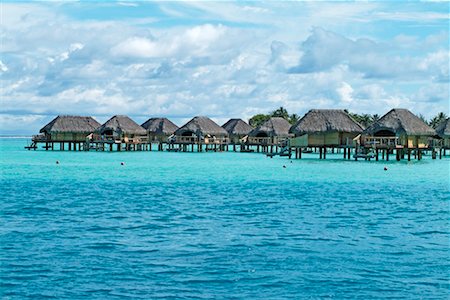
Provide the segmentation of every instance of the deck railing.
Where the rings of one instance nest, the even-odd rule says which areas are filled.
[[[227,144],[229,141],[228,137],[208,137],[202,138],[200,139],[196,136],[173,136],[168,140],[174,143],[185,144],[195,144],[199,143],[199,141],[204,144]]]
[[[37,135],[33,135],[32,137],[32,141],[35,142],[43,142],[50,141],[50,137],[47,136],[43,134],[39,134]]]
[[[289,138],[277,137],[251,137],[249,136],[247,140],[248,144],[265,145],[276,145],[285,143],[285,141]]]
[[[369,137],[365,137],[364,140],[364,146],[368,147],[379,148],[390,148],[400,146],[398,142],[399,138],[397,137],[375,137],[371,136]]]
[[[138,144],[145,143],[149,140],[147,136],[125,137],[121,137],[113,135],[98,135],[96,134],[92,136],[92,141],[99,142],[113,143],[117,143]],[[88,138],[89,140],[89,135]]]

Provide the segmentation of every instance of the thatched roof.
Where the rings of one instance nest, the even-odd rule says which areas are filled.
[[[446,137],[450,137],[450,118],[448,118],[446,119],[440,123],[436,129],[437,134],[441,137],[443,138]]]
[[[364,130],[361,125],[351,118],[349,114],[343,110],[335,109],[312,109],[295,124],[290,128],[290,132],[298,135],[324,133],[337,132],[356,133],[360,133]]]
[[[139,125],[127,116],[123,115],[116,115],[111,118],[99,127],[97,131],[101,134],[108,130],[112,130],[115,132],[129,134],[145,135],[147,133],[146,130]]]
[[[392,109],[364,131],[364,133],[370,134],[374,134],[382,130],[386,130],[391,131],[398,135],[398,134],[415,135],[427,135],[431,136],[436,134],[435,130],[428,125],[422,120],[407,109]]]
[[[226,130],[207,117],[201,116],[196,116],[187,123],[174,132],[177,135],[181,135],[186,132],[191,132],[195,134],[207,135],[222,136],[229,136]]]
[[[275,136],[284,137],[288,137],[289,135],[289,130],[291,126],[291,125],[288,121],[283,118],[279,117],[272,117],[269,119],[261,125],[254,129],[249,133],[249,136],[256,136],[261,133],[263,133],[267,134],[267,136],[271,137]]]
[[[227,131],[229,135],[246,135],[253,129],[251,126],[241,119],[231,119],[225,123],[225,124],[221,126]]]
[[[62,115],[58,116],[46,125],[39,131],[42,133],[84,133],[88,134],[93,132],[101,125],[96,120],[91,117],[85,116],[73,116]]]
[[[164,118],[151,118],[141,125],[141,126],[147,130],[147,132],[159,135],[170,135],[174,133],[179,127],[169,120],[170,119]]]

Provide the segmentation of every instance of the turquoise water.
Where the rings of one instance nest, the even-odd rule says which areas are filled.
[[[262,154],[242,153],[177,153],[145,152],[119,153],[28,151],[23,149],[27,141],[23,139],[0,139],[1,195],[0,208],[0,299],[45,298],[100,299],[212,298],[257,299],[304,298],[417,298],[447,299],[449,294],[449,215],[450,159],[391,162],[343,161],[340,155],[327,154],[327,161],[319,161],[316,154],[304,155],[304,159],[291,161],[286,158],[267,158]]]

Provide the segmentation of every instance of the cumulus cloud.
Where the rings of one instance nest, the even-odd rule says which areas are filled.
[[[219,40],[227,33],[227,28],[222,25],[216,25],[207,24],[190,28],[180,33],[173,33],[159,38],[133,37],[129,38],[115,46],[111,50],[112,55],[120,57],[143,58],[154,58],[173,57],[202,56],[210,54],[210,51],[219,51],[223,50],[222,46],[227,46]]]
[[[74,44],[70,44],[67,51],[62,52],[62,53],[54,57],[49,57],[48,59],[50,63],[54,63],[56,61],[62,62],[68,59],[72,53],[73,53],[84,48],[84,45],[81,43],[72,43]]]
[[[0,60],[0,71],[2,72],[6,72],[8,71],[8,67]]]
[[[251,6],[229,3],[214,3],[213,7],[200,3],[160,3],[161,8],[171,8],[170,16],[146,22],[142,19],[118,20],[89,20],[66,16],[59,5],[29,4],[25,5],[5,4],[4,8],[8,13],[0,26],[4,37],[0,65],[1,92],[0,127],[18,131],[13,122],[25,122],[30,132],[35,132],[46,122],[57,114],[71,114],[94,115],[101,121],[116,113],[128,114],[140,122],[151,116],[168,116],[180,124],[194,115],[208,115],[221,122],[230,117],[248,118],[257,113],[265,113],[283,105],[292,113],[302,114],[312,108],[346,108],[359,113],[384,113],[388,107],[402,106],[426,115],[448,108],[449,55],[448,46],[448,30],[440,27],[426,35],[418,36],[415,30],[401,31],[391,37],[383,37],[346,30],[344,26],[326,26],[323,22],[333,16],[333,8],[322,3],[322,18],[300,15],[291,7],[306,6],[306,12],[313,12],[314,4],[255,4]],[[346,4],[338,19],[351,27],[362,11],[367,15],[367,6]],[[277,19],[267,21],[267,16],[282,16]],[[318,26],[310,28],[309,24],[317,21]],[[142,10],[146,3],[136,2]],[[167,25],[176,16],[177,22]]]
[[[339,94],[341,101],[343,101],[345,103],[351,103],[353,100],[353,89],[348,83],[344,82],[343,82],[341,86],[337,89],[337,93]]]
[[[367,78],[394,78],[406,80],[416,79],[425,76],[433,77],[438,76],[440,79],[448,77],[448,50],[430,54],[426,58],[409,54],[399,55],[399,48],[398,43],[402,44],[406,39],[410,42],[414,40],[403,36],[397,36],[395,39],[397,44],[393,41],[390,43],[381,43],[365,38],[352,40],[344,36],[316,26],[312,31],[310,36],[302,43],[301,48],[303,54],[298,65],[289,70],[293,73],[310,73],[330,70],[334,67],[341,65],[347,66],[350,70],[360,73]]]
[[[165,52],[166,49],[159,48],[158,44],[146,38],[138,37],[133,37],[128,39],[116,46],[111,50],[112,54],[116,56],[127,57],[138,57],[142,58],[149,57],[158,57],[166,55],[170,55],[170,53]]]

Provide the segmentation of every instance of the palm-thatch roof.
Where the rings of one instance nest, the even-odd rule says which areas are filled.
[[[441,137],[443,138],[447,138],[450,137],[450,118],[448,118],[446,119],[440,123],[436,129],[437,134]]]
[[[97,131],[101,134],[108,130],[111,130],[118,133],[130,134],[141,135],[146,135],[146,130],[131,119],[127,116],[123,115],[116,115],[111,118],[99,127]]]
[[[169,120],[170,119],[165,118],[151,118],[144,122],[141,126],[147,130],[147,132],[159,135],[170,135],[174,133],[179,127]]]
[[[42,133],[84,133],[88,134],[93,132],[101,125],[96,120],[91,117],[87,116],[77,116],[62,115],[58,116],[46,125],[39,131]]]
[[[398,135],[402,134],[411,135],[419,135],[432,136],[436,134],[436,131],[428,125],[422,120],[407,109],[400,109],[396,108],[398,109],[393,109],[380,118],[380,119],[366,129],[364,133],[370,134],[372,135],[380,131],[390,131]]]
[[[188,132],[190,132],[196,135],[200,135],[223,136],[229,136],[226,130],[207,117],[203,116],[196,116],[184,125],[174,132],[177,135],[182,135]]]
[[[255,137],[262,133],[267,135],[269,137],[277,136],[280,137],[288,137],[289,135],[289,130],[291,126],[291,125],[288,121],[281,117],[272,117],[256,128],[252,130],[249,134],[249,136]]]
[[[227,131],[229,135],[247,135],[253,129],[251,126],[241,119],[231,119],[225,123],[225,124],[221,126]]]
[[[295,124],[290,128],[290,132],[297,135],[325,133],[337,132],[354,133],[360,133],[363,131],[363,127],[352,118],[346,111],[337,109],[312,109]]]

